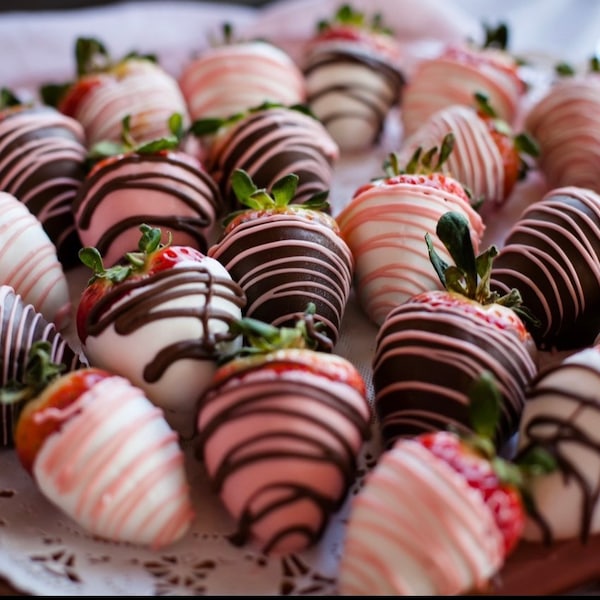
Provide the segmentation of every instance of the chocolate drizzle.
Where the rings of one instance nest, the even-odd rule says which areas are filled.
[[[34,342],[44,340],[51,342],[51,354],[50,358],[53,362],[65,364],[66,370],[70,371],[85,365],[86,361],[74,352],[52,323],[48,322],[31,304],[27,304],[18,296],[10,286],[0,285],[0,385],[4,386],[12,381],[21,382],[27,365],[29,350]],[[20,406],[0,404],[0,448],[13,445],[13,428],[20,412]]]
[[[217,357],[220,345],[235,339],[237,335],[230,332],[229,327],[234,318],[231,313],[217,308],[215,298],[224,299],[239,307],[244,306],[245,298],[243,292],[235,282],[227,278],[213,275],[203,264],[188,264],[184,267],[160,271],[148,277],[128,280],[113,288],[91,308],[87,316],[86,326],[89,336],[99,336],[106,328],[113,327],[119,335],[127,336],[154,321],[166,321],[179,317],[190,317],[198,319],[202,324],[202,338],[184,339],[163,348],[145,367],[143,373],[144,379],[150,383],[158,381],[170,365],[176,361],[184,358],[213,361]],[[201,294],[205,301],[190,301],[184,306],[170,301],[188,297],[192,299]],[[215,331],[213,324],[216,320],[228,324],[222,331]]]
[[[30,212],[39,219],[45,231],[56,247],[59,260],[66,269],[79,264],[77,253],[81,245],[75,226],[72,208],[72,202],[85,176],[86,151],[83,128],[78,122],[49,107],[23,105],[4,110],[0,115],[0,189],[13,195],[26,205]]]
[[[589,422],[589,415],[583,420],[581,416],[584,410],[592,410],[600,416],[600,398],[596,392],[600,387],[600,372],[591,365],[563,362],[542,371],[533,381],[527,393],[527,403],[538,403],[549,402],[548,410],[537,410],[530,419],[525,419],[520,434],[524,441],[516,455],[516,460],[533,446],[541,446],[555,457],[564,485],[574,481],[581,490],[580,523],[579,538],[582,544],[586,544],[591,536],[592,519],[600,498],[600,476],[593,485],[588,482],[585,475],[586,467],[585,463],[576,463],[568,455],[567,448],[575,446],[583,448],[592,455],[600,457],[600,437],[593,437],[587,433],[582,425]],[[544,543],[549,546],[555,542],[552,525],[536,510],[531,516],[540,528]],[[596,382],[586,393],[580,393],[571,382],[580,380],[584,376],[586,383],[591,383],[590,378]],[[558,402],[563,406],[560,411],[550,409]],[[573,407],[565,411],[564,406],[565,402]],[[552,383],[547,380],[551,377]],[[580,419],[581,425],[576,421]]]
[[[179,243],[178,235],[182,233],[189,237],[191,245],[202,252],[206,252],[208,230],[214,223],[220,202],[219,191],[216,184],[204,170],[174,153],[155,154],[128,154],[102,166],[85,180],[74,200],[73,206],[78,231],[86,244],[95,246],[108,263],[114,264],[116,253],[110,251],[123,235],[130,235],[132,243],[125,251],[135,250],[140,224],[144,223],[172,232],[174,243]],[[94,220],[105,223],[101,230]],[[113,210],[109,216],[104,215],[108,210]],[[120,203],[115,204],[115,198],[120,198]],[[109,252],[114,259],[108,258]]]
[[[266,424],[263,429],[244,428],[244,432],[227,442],[227,447],[210,477],[216,493],[222,493],[225,486],[245,470],[265,469],[265,478],[244,502],[238,518],[237,532],[231,537],[234,543],[242,545],[255,538],[255,530],[263,520],[270,522],[280,512],[285,523],[269,527],[269,539],[260,539],[262,550],[268,553],[276,549],[287,538],[303,535],[307,547],[314,544],[322,535],[330,514],[339,508],[355,476],[357,449],[344,432],[348,426],[355,430],[360,440],[368,439],[370,432],[367,400],[361,407],[341,396],[343,388],[323,387],[322,377],[306,373],[299,380],[296,362],[283,358],[245,365],[208,390],[202,399],[198,445],[198,457],[203,458],[211,444],[223,444],[217,439],[226,426],[257,417]],[[330,480],[324,488],[321,480],[324,464],[329,464],[341,476],[340,495],[331,496]],[[311,503],[320,515],[316,526],[299,515],[293,518],[292,506]],[[295,477],[296,470],[301,473],[319,466],[315,478]],[[287,461],[291,469],[287,475],[281,465]],[[348,389],[345,396],[351,398],[358,392]],[[248,492],[240,490],[242,497]]]

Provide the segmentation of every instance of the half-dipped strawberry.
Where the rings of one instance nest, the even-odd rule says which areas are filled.
[[[197,398],[205,388],[217,367],[217,358],[239,346],[240,337],[230,331],[229,325],[240,317],[245,298],[243,291],[219,262],[188,246],[178,246],[161,243],[162,230],[142,225],[138,252],[128,253],[121,263],[105,270],[98,249],[87,247],[80,252],[82,262],[93,270],[93,275],[81,295],[77,309],[77,332],[90,364],[124,376],[143,390],[154,403],[164,409],[169,422],[186,437],[193,431]]]
[[[212,231],[220,205],[220,194],[217,186],[198,159],[182,149],[185,138],[182,114],[175,113],[168,119],[169,135],[155,140],[140,143],[132,136],[130,116],[123,120],[122,138],[120,142],[100,142],[91,148],[88,159],[95,161],[73,200],[72,208],[78,233],[84,245],[97,247],[106,265],[113,266],[127,252],[137,250],[140,223],[168,229],[171,234],[173,244],[189,246],[205,252],[212,237]]]
[[[174,113],[182,114],[187,125],[188,121],[187,106],[176,80],[162,68],[153,56],[131,53],[118,60],[113,60],[104,44],[97,39],[81,37],[75,41],[76,76],[74,80],[63,84],[50,84],[42,86],[40,93],[46,103],[55,106],[63,113],[74,118],[81,123],[85,131],[88,146],[104,140],[119,141],[121,133],[121,124],[126,115],[131,115],[131,132],[138,141],[153,140],[169,133],[167,126],[168,119]]]
[[[293,203],[298,183],[298,175],[290,174],[277,181],[269,191],[257,187],[245,171],[239,170],[233,173],[231,183],[240,203],[247,208],[232,214],[221,237],[208,251],[208,255],[220,261],[243,290],[247,299],[244,315],[278,326],[293,326],[304,312],[309,301],[315,305],[315,321],[322,324],[329,343],[320,350],[331,350],[339,338],[339,331],[351,288],[353,272],[353,259],[351,251],[340,235],[337,223],[329,213],[325,192],[317,195],[303,203]]]
[[[341,356],[315,350],[313,307],[309,306],[304,316],[294,328],[277,328],[253,319],[246,318],[234,324],[232,329],[245,335],[250,344],[221,366],[201,401],[198,415],[199,451],[214,488],[238,526],[233,540],[240,544],[253,543],[267,553],[283,553],[303,550],[315,544],[322,536],[332,514],[339,509],[355,476],[358,455],[370,433],[370,407],[367,399],[365,382],[354,366]]]
[[[443,139],[440,147],[436,146],[424,153],[418,148],[404,169],[400,169],[393,153],[384,176],[359,187],[350,201],[336,217],[342,236],[352,251],[355,262],[354,284],[360,304],[371,321],[380,326],[390,310],[417,293],[440,288],[440,282],[433,270],[423,238],[426,233],[434,233],[439,219],[448,210],[461,212],[469,222],[473,248],[478,249],[484,230],[482,218],[471,205],[471,200],[460,181],[442,172],[443,165],[452,149],[454,137],[450,134]],[[441,242],[436,242],[437,250],[447,258],[451,258]]]
[[[188,531],[193,515],[189,488],[186,478],[183,453],[178,443],[178,434],[169,427],[161,410],[154,406],[139,388],[134,387],[127,379],[97,368],[87,367],[64,373],[64,365],[50,361],[50,343],[43,341],[32,345],[27,370],[22,380],[2,389],[1,401],[18,398],[26,403],[19,417],[15,431],[15,447],[21,463],[33,478],[44,496],[88,532],[106,539],[143,545],[158,549],[172,544]]]
[[[491,264],[498,251],[493,245],[476,257],[472,244],[468,223],[462,213],[448,212],[439,219],[436,232],[456,264],[449,264],[436,252],[431,235],[425,235],[432,264],[445,289],[428,291],[414,296],[391,310],[378,331],[372,366],[376,409],[384,441],[389,446],[398,438],[450,427],[468,431],[470,427],[468,389],[483,369],[489,371],[497,381],[502,400],[495,438],[496,446],[501,447],[517,430],[525,398],[525,388],[537,371],[537,350],[522,318],[526,313],[521,305],[519,291],[512,289],[504,297],[490,291],[489,283]]]

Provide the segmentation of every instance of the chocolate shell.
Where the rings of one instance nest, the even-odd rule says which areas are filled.
[[[205,160],[207,168],[219,185],[221,190],[226,212],[243,207],[238,202],[230,182],[231,176],[236,169],[246,170],[258,188],[270,189],[275,182],[290,173],[298,174],[299,182],[294,202],[301,203],[317,193],[330,190],[333,177],[333,166],[339,155],[339,148],[322,124],[315,118],[293,108],[281,107],[272,107],[250,111],[243,118],[219,132],[207,153]]]
[[[539,322],[526,321],[538,346],[543,349],[579,349],[591,344],[600,329],[600,206],[600,195],[590,189],[569,186],[551,190],[540,200],[528,206],[509,231],[492,267],[491,288],[505,294],[512,287],[520,291],[524,305]]]
[[[495,442],[499,449],[517,432],[525,400],[525,388],[537,372],[537,353],[531,339],[522,339],[515,331],[490,325],[483,312],[450,305],[442,300],[421,301],[417,298],[405,302],[390,312],[377,335],[373,366],[374,401],[384,443],[389,447],[397,438],[413,436],[428,431],[455,427],[465,431],[472,431],[469,411],[469,388],[483,370],[489,371],[497,381],[501,397],[501,412],[496,431]]]
[[[79,264],[77,253],[81,245],[75,226],[71,204],[85,175],[86,148],[83,128],[77,121],[48,106],[17,105],[0,111],[0,189],[13,195],[26,205],[30,212],[38,218],[57,250],[58,258],[66,269]]]
[[[25,303],[20,295],[16,294],[13,288],[7,285],[0,285],[0,385],[4,386],[13,381],[20,382],[23,377],[28,360],[29,350],[34,342],[44,340],[51,343],[51,360],[56,363],[63,363],[67,371],[74,370],[87,364],[86,360],[82,355],[76,354],[65,339],[50,322],[30,304]],[[0,403],[0,447],[13,446],[13,429],[21,409],[18,404],[8,405]]]

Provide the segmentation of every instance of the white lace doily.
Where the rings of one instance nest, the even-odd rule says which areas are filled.
[[[95,595],[335,595],[335,581],[349,499],[358,490],[366,473],[380,453],[376,433],[360,455],[357,478],[342,509],[333,517],[319,545],[309,551],[283,557],[267,557],[250,547],[235,547],[228,539],[236,527],[210,489],[201,464],[194,456],[194,442],[186,444],[187,466],[197,517],[188,535],[173,546],[159,552],[97,539],[84,532],[43,497],[27,473],[20,466],[13,450],[0,450],[0,574],[23,591],[38,595],[78,596]],[[40,15],[10,15],[0,21],[0,38],[21,57],[12,67],[4,60],[0,67],[0,77],[7,86],[37,85],[42,81],[68,79],[73,70],[65,56],[70,53],[76,34],[98,35],[118,54],[135,48],[141,51],[164,51],[165,61],[175,73],[191,50],[180,44],[203,47],[202,32],[225,20],[247,25],[254,32],[276,31],[293,46],[318,17],[328,14],[339,3],[332,0],[299,0],[276,4],[271,11],[257,12],[254,22],[250,10],[219,4],[199,6],[203,3],[150,3],[71,12],[46,22]],[[473,33],[473,16],[453,11],[450,2],[430,0],[415,0],[413,6],[398,11],[398,0],[377,0],[374,4],[395,20],[391,25],[413,30],[415,40],[426,22],[428,39],[437,35],[439,42]],[[381,174],[382,159],[399,144],[398,116],[391,115],[382,144],[374,151],[343,158],[337,166],[330,197],[335,215],[358,186]],[[360,370],[372,395],[370,368],[376,330],[351,297],[346,312],[335,352],[350,359]],[[519,188],[504,215],[487,226],[488,243],[501,243],[508,224],[520,214],[522,205],[540,194],[544,183],[534,177]],[[169,6],[171,25],[160,19],[158,31],[144,26],[144,21]],[[72,278],[72,292],[76,298],[83,280],[78,275]],[[355,0],[354,6],[373,9],[369,0]]]

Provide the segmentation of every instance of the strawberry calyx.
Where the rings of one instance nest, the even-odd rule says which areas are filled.
[[[305,311],[298,319],[294,327],[278,327],[250,317],[245,317],[233,321],[230,325],[230,333],[243,336],[244,344],[233,352],[220,358],[219,364],[227,363],[237,358],[242,358],[259,355],[265,355],[283,349],[306,349],[315,350],[320,347],[324,348],[330,352],[333,348],[333,344],[329,337],[321,332],[324,324],[314,318],[316,307],[314,303],[309,302]]]
[[[323,34],[330,30],[336,30],[340,28],[349,28],[362,29],[377,34],[393,35],[392,29],[385,25],[382,14],[378,12],[373,15],[369,21],[365,13],[354,9],[350,4],[344,4],[340,6],[331,19],[324,19],[319,21],[316,26],[318,34]]]
[[[248,218],[281,212],[297,212],[314,211],[318,216],[322,215],[331,224],[331,220],[327,213],[331,209],[327,199],[329,192],[325,190],[316,193],[302,203],[292,204],[299,182],[299,176],[293,172],[284,176],[274,182],[270,189],[258,188],[248,173],[242,169],[236,169],[231,176],[231,186],[240,204],[248,208],[231,212],[223,221],[224,228],[236,225]]]
[[[62,363],[55,363],[51,361],[51,344],[46,340],[37,340],[31,345],[26,366],[21,380],[13,379],[0,389],[0,405],[23,404],[36,397],[52,381],[65,371],[66,365]]]
[[[95,247],[84,247],[80,249],[78,255],[82,263],[93,271],[93,275],[88,281],[88,287],[100,280],[113,284],[120,283],[135,273],[141,274],[147,272],[155,256],[171,244],[171,236],[170,231],[167,243],[161,243],[162,235],[160,228],[155,228],[143,223],[139,228],[142,233],[138,243],[138,252],[130,252],[125,254],[123,263],[115,265],[107,269],[104,266],[101,254]]]

